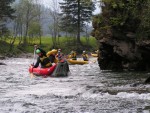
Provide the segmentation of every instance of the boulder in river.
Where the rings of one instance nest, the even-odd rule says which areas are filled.
[[[0,56],[0,60],[4,60],[6,58],[4,56]]]
[[[4,63],[0,62],[0,65],[7,65]]]

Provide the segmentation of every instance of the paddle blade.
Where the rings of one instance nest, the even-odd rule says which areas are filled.
[[[31,79],[35,77],[36,76],[32,73],[30,73],[30,77]]]
[[[89,61],[89,63],[96,63],[96,60],[92,60],[94,61]]]

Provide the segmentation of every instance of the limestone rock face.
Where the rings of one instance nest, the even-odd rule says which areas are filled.
[[[100,68],[103,70],[121,70],[125,69],[130,70],[134,70],[143,71],[150,70],[150,41],[145,41],[137,42],[133,40],[120,40],[109,38],[104,38],[99,40],[100,46],[99,51],[100,51],[98,60]]]

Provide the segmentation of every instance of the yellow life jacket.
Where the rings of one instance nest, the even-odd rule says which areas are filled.
[[[55,58],[54,61],[54,63],[58,63],[58,59]]]
[[[48,52],[47,52],[46,56],[47,54],[47,58],[48,57],[53,54],[57,54],[57,50],[54,49],[52,50]]]
[[[74,52],[70,54],[69,57],[70,58],[72,58],[72,60],[76,60],[76,52]]]
[[[88,61],[88,55],[86,54],[82,54],[83,59],[86,61]]]
[[[56,55],[57,54],[57,50],[55,49],[52,50],[48,52],[47,51],[47,55],[46,53],[47,57],[50,57],[50,55],[55,54]],[[55,58],[54,61],[54,63],[57,63],[58,61],[59,60]]]
[[[41,65],[45,67],[49,67],[52,66],[52,65],[48,57],[44,56],[42,57],[40,57]]]

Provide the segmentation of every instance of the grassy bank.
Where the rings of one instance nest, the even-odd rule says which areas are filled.
[[[37,38],[30,40],[30,43],[28,40],[28,44],[27,46],[23,46],[23,45],[18,46],[19,41],[17,38],[12,49],[10,51],[10,43],[9,45],[10,40],[8,39],[4,42],[5,41],[0,41],[1,48],[0,50],[0,54],[3,55],[7,55],[11,54],[16,55],[22,53],[33,53],[34,49],[34,44],[40,45],[40,47],[46,51],[49,51],[50,50],[55,46],[56,50],[57,48],[61,48],[63,52],[67,54],[72,50],[74,50],[78,52],[79,53],[80,53],[84,50],[88,51],[86,52],[91,52],[97,50],[98,48],[98,46],[95,38],[94,37],[90,37],[88,43],[86,39],[87,38],[81,37],[81,44],[79,44],[75,43],[75,42],[74,38],[70,38],[60,37],[59,40],[57,38],[57,43],[56,45],[53,45],[52,38],[48,37],[42,37],[41,40],[41,46],[39,42],[40,42],[38,38]]]

